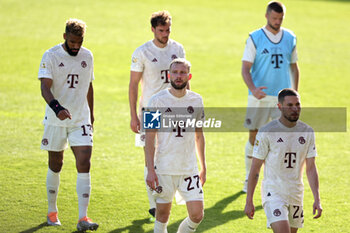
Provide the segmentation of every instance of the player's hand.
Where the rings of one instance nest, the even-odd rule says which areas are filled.
[[[159,185],[158,177],[157,176],[154,170],[154,168],[152,171],[148,170],[148,172],[146,180],[147,185],[153,190],[155,190]]]
[[[267,88],[266,86],[260,86],[262,87],[258,87],[251,91],[254,97],[258,98],[256,99],[261,99],[265,97],[266,97],[266,93],[262,90],[264,89],[268,89]]]
[[[322,209],[323,210],[319,201],[315,201],[313,205],[313,215],[314,215],[316,214],[316,210],[317,211],[317,215],[312,218],[316,219],[318,218],[321,217],[322,213]]]
[[[254,204],[251,202],[246,202],[245,208],[244,212],[245,212],[249,219],[253,219],[254,214],[255,210]]]
[[[140,127],[140,119],[139,121],[138,117],[132,117],[130,123],[131,130],[136,133],[139,133]]]
[[[206,181],[206,171],[205,170],[201,170],[199,173],[199,176],[202,187],[203,187]]]
[[[64,120],[68,118],[71,119],[72,119],[72,115],[70,113],[67,109],[64,109],[60,111],[59,112],[57,115],[57,116],[60,120]]]

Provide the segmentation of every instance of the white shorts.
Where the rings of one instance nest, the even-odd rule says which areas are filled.
[[[156,203],[171,203],[174,197],[177,190],[181,196],[186,202],[191,201],[204,201],[204,195],[202,187],[200,182],[199,175],[197,174],[191,176],[187,175],[165,175],[159,174],[158,177],[159,185],[156,191],[153,191],[153,194],[156,198]]]
[[[304,221],[303,210],[303,206],[291,205],[289,204],[277,197],[270,200],[266,201],[263,205],[264,210],[267,217],[267,227],[271,229],[271,223],[286,220],[289,222],[290,227],[295,228],[302,228],[303,226]]]
[[[43,138],[41,144],[41,149],[49,151],[61,151],[66,149],[68,145],[67,142],[69,141],[70,146],[93,146],[93,131],[91,125],[85,125],[78,127],[65,127],[49,125],[44,125],[44,133]]]
[[[249,129],[250,130],[254,130],[258,129],[262,126],[269,122],[269,121],[277,119],[280,115],[281,114],[277,106],[278,100],[277,96],[267,96],[264,98],[259,100],[252,95],[248,95],[248,102],[244,127]]]

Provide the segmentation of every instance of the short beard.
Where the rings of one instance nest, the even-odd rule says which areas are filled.
[[[181,90],[185,88],[186,87],[188,82],[187,81],[180,85],[179,86],[177,85],[172,81],[171,80],[171,84],[173,88],[177,90]]]
[[[69,55],[73,56],[77,56],[77,55],[79,51],[79,50],[76,52],[74,52],[70,49],[72,48],[69,48],[67,41],[66,39],[65,41],[65,46],[67,51]]]
[[[284,118],[288,120],[290,122],[297,122],[299,118],[299,116],[298,116],[295,118],[294,118],[284,115]]]
[[[281,27],[277,28],[273,26],[271,26],[273,25],[269,23],[268,25],[269,25],[273,30],[278,31],[280,28]]]

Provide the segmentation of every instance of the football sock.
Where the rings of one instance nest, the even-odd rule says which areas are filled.
[[[146,187],[146,189],[148,197],[150,208],[150,209],[155,208],[156,208],[156,204],[155,197],[156,196],[152,195],[153,192],[147,184],[146,181],[147,176],[148,172],[147,168],[145,165],[144,172],[144,179]]]
[[[190,233],[195,232],[197,227],[199,226],[200,222],[198,223],[193,222],[189,217],[188,217],[184,219],[179,226],[177,233]]]
[[[53,172],[49,167],[48,169],[46,181],[47,194],[48,202],[48,213],[53,212],[58,212],[57,205],[57,198],[60,180],[60,175],[59,171],[58,173]]]
[[[154,233],[168,233],[167,228],[167,223],[162,223],[156,220],[154,224]]]
[[[91,188],[91,180],[90,173],[78,173],[77,175],[76,192],[77,190],[78,199],[79,215],[79,219],[83,218],[83,217],[87,216],[87,211],[90,198]]]
[[[245,157],[246,173],[246,180],[248,180],[250,170],[252,162],[252,158],[250,157],[252,157],[253,149],[253,145],[251,145],[249,141],[246,143],[245,150]]]

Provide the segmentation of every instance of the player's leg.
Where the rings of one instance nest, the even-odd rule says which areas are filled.
[[[155,196],[156,200],[156,218],[154,228],[154,232],[157,233],[167,233],[167,225],[170,214],[171,207],[172,203],[176,190],[176,186],[174,180],[174,176],[161,174],[157,174],[158,178],[159,185],[157,191],[153,191],[153,195]]]
[[[297,233],[298,229],[299,228],[295,228],[291,227],[290,230],[291,228],[291,233]]]
[[[241,191],[247,192],[248,179],[251,166],[252,162],[253,146],[255,141],[256,135],[258,131],[257,129],[253,130],[249,130],[249,139],[246,144],[245,149],[245,161],[246,175],[243,190]]]
[[[274,233],[291,233],[290,230],[289,222],[286,220],[282,220],[284,221],[279,221],[272,223],[271,224],[271,228],[272,228]]]
[[[154,233],[167,233],[167,225],[170,214],[171,207],[172,203],[171,202],[169,203],[157,203],[156,206],[156,218],[154,226]]]
[[[41,145],[41,149],[48,151],[48,168],[46,180],[46,184],[48,203],[48,208],[47,221],[48,225],[61,225],[61,224],[58,218],[57,198],[58,194],[60,179],[60,173],[63,163],[63,152],[67,145],[66,128],[48,125],[45,125],[43,137]]]
[[[178,233],[194,232],[201,222],[204,216],[204,195],[203,190],[201,184],[199,180],[199,174],[194,174],[190,176],[180,176],[178,180],[178,191],[186,202],[188,213],[188,217],[183,220],[178,229]]]
[[[90,173],[92,149],[92,136],[92,127],[89,125],[85,125],[81,127],[70,128],[68,134],[68,139],[72,150],[76,160],[76,167],[78,172],[77,177],[76,189],[78,197],[79,217],[77,228],[79,231],[90,230],[95,230],[98,228],[98,224],[93,222],[87,215],[87,212],[90,199],[91,189],[91,178]]]
[[[58,216],[57,199],[59,187],[60,179],[60,173],[63,163],[63,151],[58,152],[50,151],[48,153],[49,160],[48,158],[48,163],[49,167],[47,172],[46,183],[47,194],[48,202],[48,210],[47,221],[48,225],[52,225],[53,226],[57,225],[61,225],[60,220],[59,222]]]
[[[252,161],[253,147],[258,129],[265,124],[270,120],[270,95],[262,99],[258,99],[251,95],[249,95],[244,126],[246,128],[249,130],[249,137],[248,141],[245,146],[245,157],[246,175],[244,185],[242,191],[246,192],[247,190],[248,179],[251,165]]]
[[[90,218],[87,217],[87,212],[90,198],[91,190],[90,162],[92,151],[92,146],[73,146],[71,147],[76,159],[77,176],[76,189],[78,197],[79,217],[78,225],[77,226],[78,230],[82,231],[87,230],[95,230],[98,228],[98,224],[93,222]]]
[[[187,202],[186,202],[188,213],[189,216],[183,220],[179,226],[178,231],[178,233],[188,233],[195,232],[197,228],[201,222],[204,216],[204,208],[203,201],[189,201]]]

